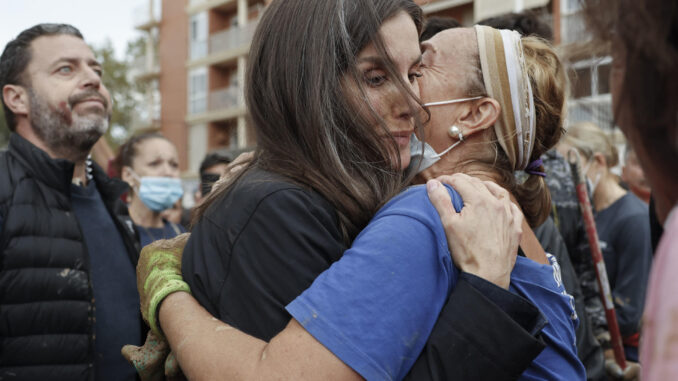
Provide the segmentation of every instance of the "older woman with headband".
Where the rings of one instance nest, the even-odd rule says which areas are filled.
[[[182,366],[192,377],[247,378],[266,374],[284,377],[356,379],[401,379],[405,377],[422,350],[448,297],[464,277],[451,261],[445,230],[423,187],[414,187],[397,196],[382,208],[356,238],[349,249],[305,291],[285,307],[292,318],[287,326],[266,344],[214,319],[186,293],[177,292],[167,296],[159,309],[160,323]],[[522,376],[527,379],[583,379],[583,369],[576,357],[574,345],[574,317],[570,298],[559,283],[557,267],[550,264],[532,235],[524,239],[523,250],[530,259],[519,258],[511,278],[510,295],[520,295],[538,305],[547,317],[538,327],[544,327],[546,349],[531,364]],[[541,94],[542,82],[557,83],[558,61],[541,79],[526,70],[536,57],[523,58],[520,38],[508,33],[505,45],[511,52],[496,59],[505,64],[492,66],[489,73],[500,70],[499,79],[507,75],[521,77],[522,86],[514,86],[520,93],[505,93],[507,105],[511,100],[533,102],[528,90],[530,79],[539,84],[536,98],[555,102],[555,117],[541,108],[525,115],[555,120],[555,129],[559,128],[563,94],[554,89]],[[490,135],[481,132],[493,125],[500,113],[498,101],[485,97],[459,106],[477,105],[483,110],[471,114],[484,116],[474,121],[467,115],[455,124],[454,139],[467,142],[440,159],[441,164],[458,157],[457,153],[475,145],[474,141],[485,144],[490,151]],[[165,293],[146,295],[145,285],[156,282],[158,274],[146,278],[150,266],[140,265],[142,306],[157,305]],[[407,15],[400,13],[382,24],[384,36],[408,30]],[[485,186],[480,180],[458,183],[467,196],[467,210],[477,209],[471,188],[483,193]],[[469,252],[464,242],[472,236],[459,238],[454,230],[448,231],[453,254]],[[381,69],[367,75],[373,88],[387,85],[390,71]],[[516,206],[507,202],[492,211],[498,215],[518,215]],[[390,37],[384,37],[396,63],[409,48],[393,49],[396,44]],[[510,194],[495,184],[487,184],[490,191],[507,201]],[[451,191],[457,210],[463,207],[459,194]],[[495,30],[487,37],[498,38],[494,43],[502,43],[503,35]],[[416,40],[416,33],[407,33],[397,40]],[[494,252],[495,247],[483,247],[480,242],[471,248]],[[409,150],[400,150],[402,162],[409,161]],[[520,149],[527,158],[531,158],[529,145]],[[489,325],[477,328],[488,332],[495,328]],[[147,317],[157,313],[153,308],[145,311]],[[544,44],[542,54],[554,53]],[[276,11],[292,2],[279,2]],[[509,280],[507,276],[501,286],[509,289]],[[449,137],[434,145],[449,144]],[[409,116],[401,111],[398,115],[401,120]],[[362,51],[358,56],[358,63],[365,59]],[[457,376],[469,378],[470,371]],[[459,306],[457,316],[465,313]],[[501,237],[509,232],[499,231]],[[280,266],[291,265],[283,261]]]
[[[545,175],[539,157],[556,144],[562,133],[563,113],[566,83],[564,70],[556,54],[545,41],[532,37],[520,37],[518,33],[481,26],[444,31],[423,43],[422,76],[420,80],[421,98],[430,109],[431,117],[426,129],[426,145],[421,156],[420,177],[426,180],[442,175],[461,172],[495,183],[507,191],[506,195],[519,205],[525,215],[519,256],[511,277],[511,289],[533,301],[545,314],[549,322],[544,331],[548,346],[525,373],[542,379],[584,379],[584,371],[576,355],[574,331],[577,320],[571,297],[565,293],[560,278],[559,267],[554,258],[544,252],[531,229],[544,221],[550,211],[550,198],[543,180]],[[457,230],[468,231],[462,224],[454,223],[453,215],[442,214],[443,220]],[[463,239],[463,233],[456,231],[457,239]],[[427,186],[435,186],[438,182],[432,179]],[[448,240],[453,248],[454,236]],[[437,189],[434,197],[441,197]]]

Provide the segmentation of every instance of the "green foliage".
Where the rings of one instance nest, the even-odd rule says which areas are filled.
[[[93,52],[102,65],[103,71],[103,82],[110,92],[113,105],[111,123],[111,127],[106,134],[106,137],[113,150],[122,142],[117,141],[111,136],[111,132],[116,125],[128,131],[132,121],[132,117],[136,104],[134,97],[135,87],[128,75],[131,65],[127,60],[121,60],[116,57],[114,49],[110,41],[106,41],[102,46],[96,47],[92,47]]]

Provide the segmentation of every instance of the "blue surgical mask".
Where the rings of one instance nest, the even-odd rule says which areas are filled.
[[[145,176],[140,178],[134,172],[133,175],[140,181],[140,185],[136,192],[141,201],[152,211],[159,212],[171,208],[183,194],[183,190],[181,180],[177,178],[167,177],[155,177]]]

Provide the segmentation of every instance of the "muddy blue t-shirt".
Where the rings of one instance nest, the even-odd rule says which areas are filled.
[[[392,200],[378,212],[370,223],[359,235],[340,260],[319,276],[308,289],[287,306],[287,310],[307,331],[345,363],[368,380],[399,380],[405,376],[419,355],[427,340],[442,308],[459,276],[459,271],[452,263],[444,230],[423,186],[410,188]],[[557,266],[543,265],[523,257],[518,257],[511,279],[510,291],[529,299],[539,308],[549,321],[542,332],[547,346],[522,376],[522,380],[585,380],[585,371],[576,354],[575,327],[578,322],[571,297],[565,293]],[[459,212],[463,204],[459,194],[448,187],[455,207]]]

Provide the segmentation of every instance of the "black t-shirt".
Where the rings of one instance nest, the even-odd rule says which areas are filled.
[[[318,194],[283,180],[278,176],[259,170],[254,170],[246,175],[227,195],[215,203],[193,229],[183,255],[182,272],[197,300],[217,318],[255,337],[268,341],[285,327],[291,318],[284,307],[311,285],[315,278],[341,256],[346,248],[342,241],[334,208]]]

